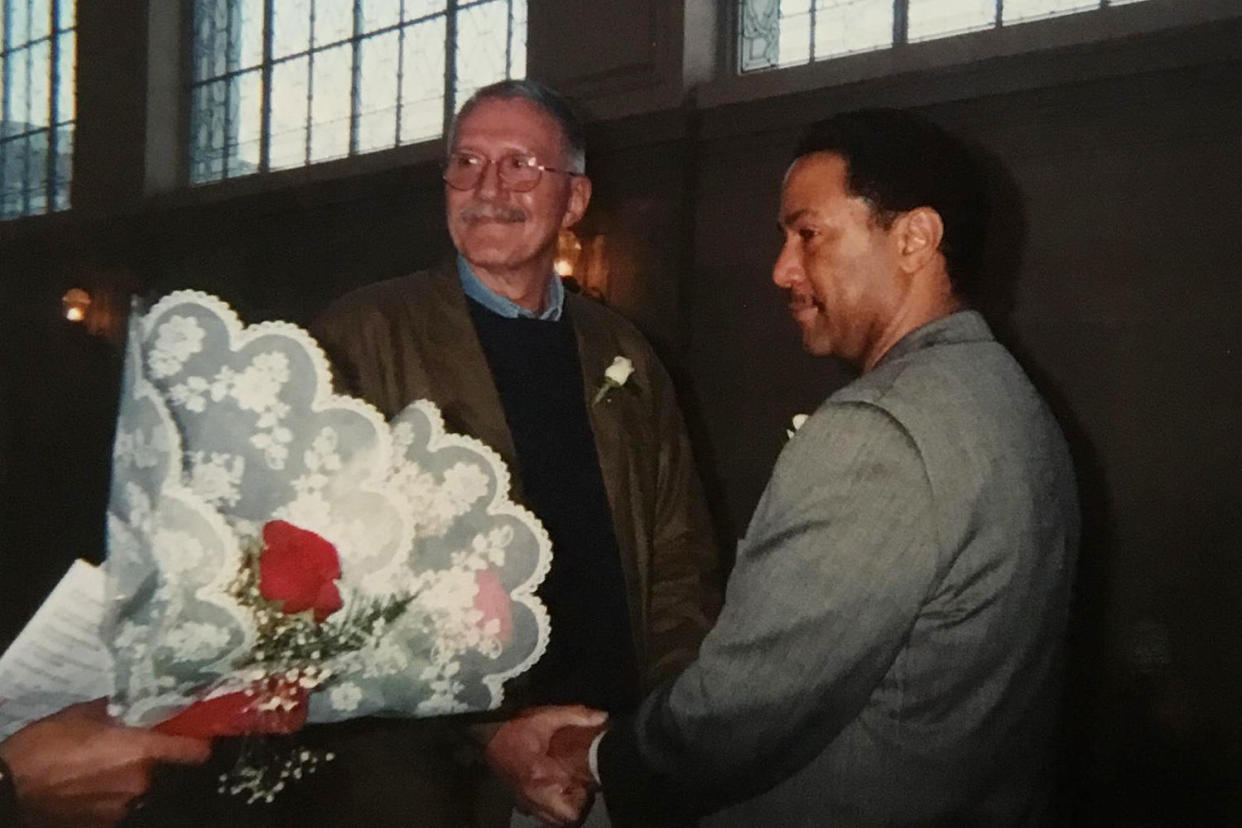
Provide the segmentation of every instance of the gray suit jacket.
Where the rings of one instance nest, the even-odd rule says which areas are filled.
[[[981,316],[965,310],[909,333],[870,373],[828,398],[783,450],[738,554],[718,624],[705,640],[696,664],[645,701],[636,719],[611,730],[600,746],[600,764],[606,799],[620,821],[650,824],[674,802],[691,803],[714,825],[1005,825],[1038,822],[1048,804],[1062,646],[1078,540],[1076,488],[1066,444],[1049,411],[1012,357],[994,341]]]

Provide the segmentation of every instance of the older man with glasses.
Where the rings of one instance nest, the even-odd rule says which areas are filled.
[[[685,430],[669,377],[639,333],[620,317],[591,300],[565,291],[553,268],[559,231],[579,221],[590,200],[582,127],[563,97],[531,80],[485,86],[463,105],[449,134],[444,176],[448,226],[457,255],[429,271],[365,287],[336,302],[314,330],[348,387],[391,416],[417,397],[436,401],[450,429],[478,437],[498,451],[514,473],[513,494],[542,520],[551,537],[554,561],[539,594],[549,610],[552,629],[548,650],[531,672],[508,685],[506,708],[552,703],[582,705],[582,723],[597,721],[586,707],[623,715],[633,710],[643,691],[690,663],[717,607],[715,551]],[[562,785],[557,766],[507,763],[509,741],[535,737],[499,717],[491,723],[361,721],[321,730],[339,758],[317,782],[313,805],[298,793],[308,819],[341,824],[509,824],[510,801],[502,783]],[[629,361],[633,375],[606,384],[604,375],[619,357]],[[564,814],[536,812],[537,818],[566,818]]]

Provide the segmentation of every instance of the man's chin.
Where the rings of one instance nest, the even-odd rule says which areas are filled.
[[[802,329],[802,345],[804,350],[809,354],[816,356],[830,356],[833,352],[833,348],[831,340],[823,333],[818,331]]]

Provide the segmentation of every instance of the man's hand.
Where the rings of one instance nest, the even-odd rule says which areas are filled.
[[[586,812],[593,798],[594,784],[587,769],[584,775],[581,768],[572,771],[549,756],[554,736],[564,728],[585,729],[594,734],[605,725],[607,714],[580,706],[530,708],[501,725],[486,746],[485,754],[489,766],[514,791],[520,809],[547,823],[558,825],[568,825],[578,822]]]
[[[575,779],[594,787],[598,787],[590,766],[589,752],[591,744],[600,733],[606,729],[606,725],[590,727],[566,726],[556,731],[550,740],[549,755]]]
[[[124,818],[132,803],[149,789],[152,771],[158,763],[201,764],[211,754],[209,742],[118,725],[108,717],[104,698],[70,707],[30,724],[0,743],[0,756],[12,771],[19,807],[30,824],[38,826],[112,826]]]

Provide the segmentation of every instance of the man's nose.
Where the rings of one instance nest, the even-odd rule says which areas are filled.
[[[785,243],[782,248],[773,267],[772,280],[778,287],[789,289],[801,276],[801,268],[791,244]]]
[[[493,198],[507,189],[499,173],[499,162],[489,162],[485,166],[476,185],[476,194],[484,198]]]

